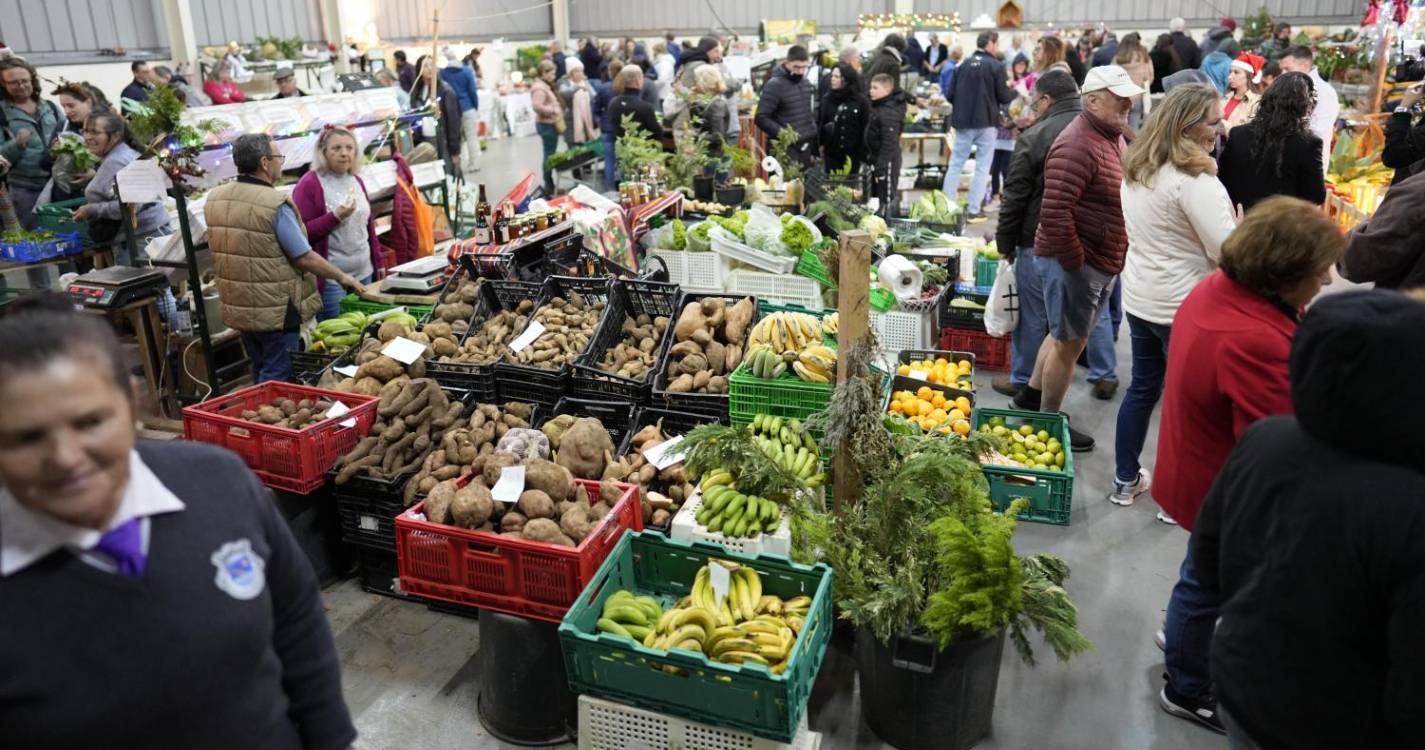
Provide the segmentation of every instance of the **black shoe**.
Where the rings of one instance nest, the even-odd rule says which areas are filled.
[[[1040,411],[1041,405],[1042,392],[1027,385],[1012,398],[1011,404],[1012,408],[1023,411]]]
[[[1092,392],[1094,397],[1101,400],[1111,400],[1116,393],[1119,384],[1116,379],[1105,379],[1097,381],[1093,385]]]
[[[1086,346],[1075,361],[1078,366],[1087,368],[1090,367],[1087,357],[1087,349]]]
[[[1000,394],[1011,397],[1017,396],[1022,389],[1021,386],[1015,385],[1008,376],[1004,376],[992,378],[992,389]]]
[[[1074,428],[1070,422],[1068,429],[1070,440],[1071,451],[1077,453],[1091,451],[1095,446],[1096,442],[1094,438],[1086,433],[1080,432]]]
[[[1174,690],[1171,684],[1167,682],[1160,692],[1159,703],[1165,712],[1173,716],[1193,721],[1220,734],[1227,734],[1218,712],[1216,702],[1210,698],[1204,700],[1192,698],[1181,694]]]

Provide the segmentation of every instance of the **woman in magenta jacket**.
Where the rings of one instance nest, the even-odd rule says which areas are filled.
[[[1331,279],[1331,268],[1344,252],[1344,239],[1331,220],[1315,206],[1299,199],[1277,196],[1257,204],[1221,246],[1220,270],[1209,275],[1193,289],[1175,315],[1169,349],[1157,455],[1157,475],[1152,491],[1162,510],[1158,517],[1191,531],[1206,493],[1242,434],[1256,421],[1266,416],[1292,413],[1288,360],[1299,313]],[[1159,696],[1161,708],[1173,715],[1193,720],[1221,732],[1207,659],[1218,612],[1217,597],[1200,584],[1189,548],[1168,604],[1162,639],[1166,655],[1167,681]]]
[[[377,269],[383,268],[383,255],[376,231],[368,193],[358,173],[361,165],[361,153],[355,136],[346,128],[332,127],[323,131],[316,145],[311,169],[296,184],[292,197],[301,215],[312,248],[338,268],[365,284],[371,282]],[[339,315],[339,301],[346,292],[337,284],[326,284],[319,278],[317,282],[324,304],[319,319],[328,319]]]

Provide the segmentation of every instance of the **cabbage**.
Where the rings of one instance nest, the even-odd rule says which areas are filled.
[[[859,224],[859,228],[872,234],[873,238],[878,237],[887,233],[888,229],[886,222],[879,216],[873,214],[863,217]]]

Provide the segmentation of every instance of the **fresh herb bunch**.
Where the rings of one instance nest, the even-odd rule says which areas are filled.
[[[823,215],[827,226],[838,233],[856,228],[861,219],[869,213],[864,207],[855,203],[851,189],[843,186],[828,191],[822,200],[816,201],[807,207],[807,216]]]
[[[616,158],[620,172],[630,179],[640,174],[649,166],[664,164],[670,155],[663,151],[661,142],[651,137],[634,119],[632,114],[625,114],[622,119],[623,135],[617,139],[615,147]]]
[[[97,167],[101,160],[86,147],[81,136],[73,133],[62,133],[50,150],[50,154],[55,157],[59,157],[67,155],[71,158],[75,170],[80,172]]]
[[[786,181],[800,180],[803,176],[803,165],[792,155],[802,139],[793,127],[783,127],[769,145],[769,151],[782,167],[783,176]]]
[[[750,151],[728,142],[724,137],[723,142],[723,153],[727,157],[732,175],[749,179],[755,172],[757,164]]]
[[[715,424],[697,426],[685,435],[681,444],[685,450],[685,467],[692,476],[699,477],[720,467],[735,473],[738,490],[746,494],[753,494],[782,503],[788,503],[800,494],[806,495],[806,485],[794,474],[770,458],[754,440],[752,432],[744,427],[733,427]]]
[[[38,230],[34,231],[24,230],[15,230],[6,232],[0,235],[0,240],[7,244],[18,244],[28,242],[45,242],[55,239],[54,233],[48,230]]]

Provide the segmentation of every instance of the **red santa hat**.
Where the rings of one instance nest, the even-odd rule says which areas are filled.
[[[1260,83],[1261,79],[1261,74],[1265,61],[1264,57],[1248,53],[1241,53],[1231,64],[1231,68],[1242,70],[1253,83]]]

